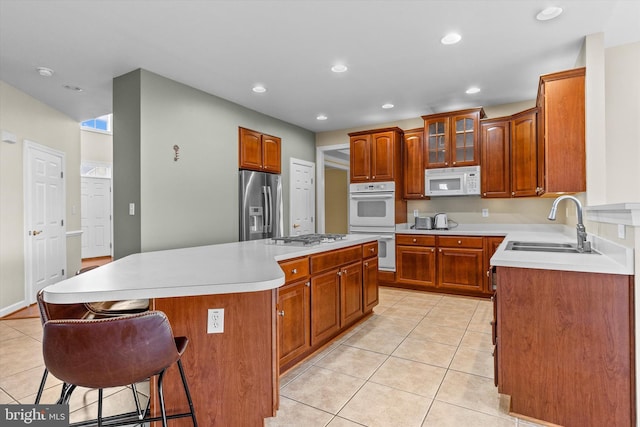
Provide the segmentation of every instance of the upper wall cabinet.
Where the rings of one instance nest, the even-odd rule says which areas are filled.
[[[281,138],[276,137],[240,127],[239,130],[239,168],[279,174],[281,171]]]
[[[549,196],[554,196],[558,193],[573,193],[586,191],[585,111],[585,67],[561,72],[540,76],[537,106],[539,110],[538,131],[538,180],[542,192]]]
[[[400,180],[401,176],[400,164],[401,160],[401,148],[402,130],[398,128],[387,128],[374,130],[350,133],[350,179],[351,183],[366,182],[392,181]]]
[[[502,198],[536,196],[539,190],[537,180],[537,143],[536,130],[537,122],[536,118],[537,110],[533,108],[512,116],[481,121],[480,129],[481,133],[482,196],[486,198]]]
[[[424,128],[419,128],[404,131],[402,154],[403,160],[402,164],[403,168],[403,195],[404,199],[429,199],[425,195],[425,177],[424,172],[425,168],[424,159]]]
[[[478,165],[480,161],[479,134],[479,120],[485,117],[485,111],[481,108],[472,109],[422,116],[424,120],[424,133],[426,148],[425,167],[430,168],[469,166]]]

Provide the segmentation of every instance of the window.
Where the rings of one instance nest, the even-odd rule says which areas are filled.
[[[112,120],[112,115],[106,115],[93,119],[87,120],[81,123],[81,129],[88,130],[100,132],[110,133],[112,132],[112,128],[111,124]]]

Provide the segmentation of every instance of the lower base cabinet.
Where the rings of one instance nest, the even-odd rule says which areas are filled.
[[[497,267],[497,350],[498,392],[511,396],[511,412],[566,427],[635,426],[635,364],[633,276],[502,267]]]
[[[285,274],[285,283],[278,291],[277,310],[278,358],[281,371],[287,370],[325,344],[369,313],[378,303],[378,273],[377,242],[372,242],[286,261],[279,262]]]

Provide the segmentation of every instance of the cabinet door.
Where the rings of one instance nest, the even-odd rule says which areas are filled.
[[[281,173],[281,138],[268,135],[262,135],[263,164],[264,171],[277,174]]]
[[[281,287],[278,291],[278,339],[280,364],[282,365],[302,354],[310,348],[310,283],[306,280]]]
[[[540,183],[544,183],[543,190],[548,193],[560,193],[565,192],[574,193],[586,191],[585,110],[585,68],[580,68],[541,77],[540,96],[539,103],[542,107],[539,123],[539,157],[541,165],[539,173]]]
[[[479,164],[479,134],[478,129],[479,113],[476,112],[472,113],[455,115],[450,118],[451,133],[450,138],[450,158],[451,166],[470,166]]]
[[[246,169],[262,171],[262,149],[261,134],[258,132],[243,128],[239,128],[239,169]]]
[[[364,182],[369,181],[371,174],[371,135],[362,135],[360,136],[355,136],[350,138],[350,174],[351,182]]]
[[[378,181],[390,181],[394,180],[394,163],[396,159],[394,155],[395,137],[395,132],[391,131],[372,134],[371,151],[371,180]]]
[[[340,329],[340,278],[338,269],[334,269],[318,275],[311,278],[311,344],[315,345],[333,336]]]
[[[504,239],[503,237],[485,237],[484,240],[485,245],[484,248],[484,268],[485,274],[484,281],[485,279],[484,290],[485,294],[489,295],[493,295],[495,291],[494,292],[492,280],[493,276],[491,273],[491,264],[490,259],[495,253],[498,247]]]
[[[425,163],[427,168],[445,167],[449,166],[449,147],[449,120],[446,116],[442,118],[426,119],[425,122],[425,133],[424,135],[426,147],[426,156]]]
[[[438,249],[438,288],[447,289],[457,291],[463,291],[482,292],[484,287],[483,260],[483,249],[452,248],[444,247]]]
[[[411,246],[396,246],[396,281],[400,283],[415,285],[423,287],[436,287],[436,255],[434,247]]]
[[[511,124],[511,195],[514,197],[523,197],[536,196],[538,184],[537,179],[537,126],[536,113],[535,111],[513,117]]]
[[[487,121],[481,123],[481,149],[482,165],[481,182],[482,197],[489,198],[509,198],[511,185],[510,182],[510,124],[508,120],[500,120],[498,121]]]
[[[341,328],[360,318],[363,313],[363,294],[362,271],[362,264],[360,261],[348,265],[340,269],[340,287],[341,299],[340,322]]]
[[[424,158],[424,146],[423,141],[424,133],[424,129],[420,128],[415,130],[405,132],[403,142],[403,197],[406,199],[421,199],[425,198],[425,190],[424,186],[425,182],[424,169],[425,171]]]
[[[370,311],[379,303],[378,282],[378,257],[375,257],[364,260],[363,265],[363,309],[365,313]]]

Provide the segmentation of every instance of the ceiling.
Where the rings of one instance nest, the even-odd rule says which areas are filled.
[[[432,1],[298,0],[271,1],[171,0],[0,0],[0,79],[79,121],[100,116],[112,112],[112,79],[139,67],[309,130],[318,132],[379,124],[452,109],[503,104],[535,98],[539,75],[575,67],[585,35],[604,32],[605,48],[640,40],[640,0],[577,1],[573,0]],[[540,22],[534,16],[549,4],[562,7],[564,12],[555,20]],[[453,30],[463,35],[460,43],[446,47],[439,40]],[[41,66],[55,70],[52,77],[40,77],[35,68]],[[329,68],[339,62],[349,67],[347,73],[333,73]],[[268,91],[260,94],[252,92],[254,84],[262,84]],[[464,94],[470,85],[482,88],[476,95]],[[381,109],[383,103],[394,103],[395,109]],[[64,85],[82,88],[81,92],[65,89]],[[327,115],[327,121],[316,120],[319,114]]]

